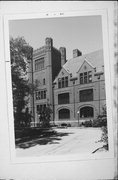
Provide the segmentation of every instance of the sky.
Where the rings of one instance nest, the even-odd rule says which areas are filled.
[[[9,31],[10,35],[14,38],[18,37],[24,37],[26,41],[30,45],[35,49],[39,48],[44,45],[45,45],[45,39],[46,37],[50,37],[53,39],[53,43],[54,47],[58,49],[61,47],[66,47],[67,60],[68,59],[72,59],[73,49],[78,49],[83,53],[81,54],[86,54],[103,48],[102,35],[102,27],[101,16],[97,16],[93,15],[95,16],[87,16],[67,17],[47,18],[40,19],[36,19],[10,20],[9,25]]]

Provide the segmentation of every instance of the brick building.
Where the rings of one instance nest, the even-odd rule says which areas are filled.
[[[94,119],[101,113],[102,109],[106,102],[105,91],[104,67],[103,55],[103,51],[101,50],[97,51],[84,55],[77,49],[76,49],[74,50],[73,51],[73,58],[67,61],[63,66],[61,70],[56,78],[54,82],[56,83],[54,90],[55,120],[55,124],[59,124],[63,122],[70,123],[71,125],[75,125],[80,124],[85,121],[90,119],[92,120]]]
[[[94,119],[100,114],[103,106],[106,102],[105,91],[104,66],[103,56],[103,52],[104,51],[100,50],[84,55],[77,49],[73,50],[73,58],[66,61],[66,49],[62,46],[58,51],[53,45],[53,40],[50,38],[46,38],[44,46],[38,49],[33,51],[33,60],[31,66],[30,81],[37,84],[37,90],[35,90],[34,95],[30,99],[30,104],[32,104],[31,108],[33,113],[34,117],[35,124],[39,123],[38,111],[39,107],[42,108],[49,104],[51,105],[53,111],[53,115],[52,120],[54,120],[55,124],[60,124],[64,122],[69,123],[72,125],[77,125],[79,119],[79,123],[87,120]]]
[[[29,74],[29,78],[31,83],[35,84],[37,88],[32,96],[30,96],[30,104],[29,102],[30,110],[31,110],[34,117],[35,125],[38,123],[39,123],[39,116],[38,111],[39,109],[47,106],[47,104],[49,104],[53,110],[54,105],[53,92],[53,82],[55,78],[61,69],[61,67],[65,62],[64,55],[66,52],[65,53],[65,48],[61,47],[60,50],[57,50],[53,45],[53,40],[50,38],[46,38],[45,41],[45,45],[40,48],[33,51],[33,60],[31,65],[30,63]]]

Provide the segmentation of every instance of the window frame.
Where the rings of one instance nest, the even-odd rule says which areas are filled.
[[[46,90],[38,90],[40,91],[35,91],[35,99],[38,100],[46,99]]]
[[[79,102],[89,102],[89,101],[93,101],[94,100],[94,91],[93,91],[93,88],[92,88],[91,89],[89,88],[89,89],[84,89],[84,90],[81,90],[79,91]],[[89,96],[90,93],[88,92],[91,91],[91,93],[93,95]],[[85,97],[83,98],[83,97]],[[87,92],[87,93],[86,93]],[[89,98],[90,97],[90,98]]]
[[[44,69],[44,57],[40,58],[35,60],[35,71],[39,71],[43,69]]]
[[[92,71],[86,71],[84,72],[79,74],[79,78],[80,84],[87,84],[92,82]],[[91,78],[91,79],[90,80],[90,78]]]
[[[68,87],[68,76],[65,76],[61,78],[58,78],[58,88],[61,89],[59,88],[64,88]]]
[[[70,93],[68,92],[58,94],[58,105],[62,105],[62,104],[69,104],[70,103]],[[63,98],[63,96],[66,96],[66,98]],[[66,102],[65,99],[66,99]],[[62,97],[61,97],[62,96]]]

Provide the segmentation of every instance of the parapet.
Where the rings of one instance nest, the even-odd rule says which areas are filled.
[[[45,39],[45,42],[46,46],[50,46],[51,48],[53,46],[53,42],[52,38],[48,37]]]

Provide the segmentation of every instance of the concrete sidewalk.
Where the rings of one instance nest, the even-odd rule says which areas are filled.
[[[67,154],[67,153],[71,154],[78,153],[90,153],[90,154],[98,148],[104,145],[102,144],[104,143],[99,142],[102,132],[100,128],[79,128],[79,127],[77,128],[58,129],[56,129],[56,131],[58,135],[57,137],[41,138],[35,140],[35,142],[33,141],[28,142],[24,143],[25,147],[27,147],[28,143],[33,143],[33,146],[28,148],[16,148],[16,152],[17,156],[23,157],[28,156],[32,156],[51,155]]]

